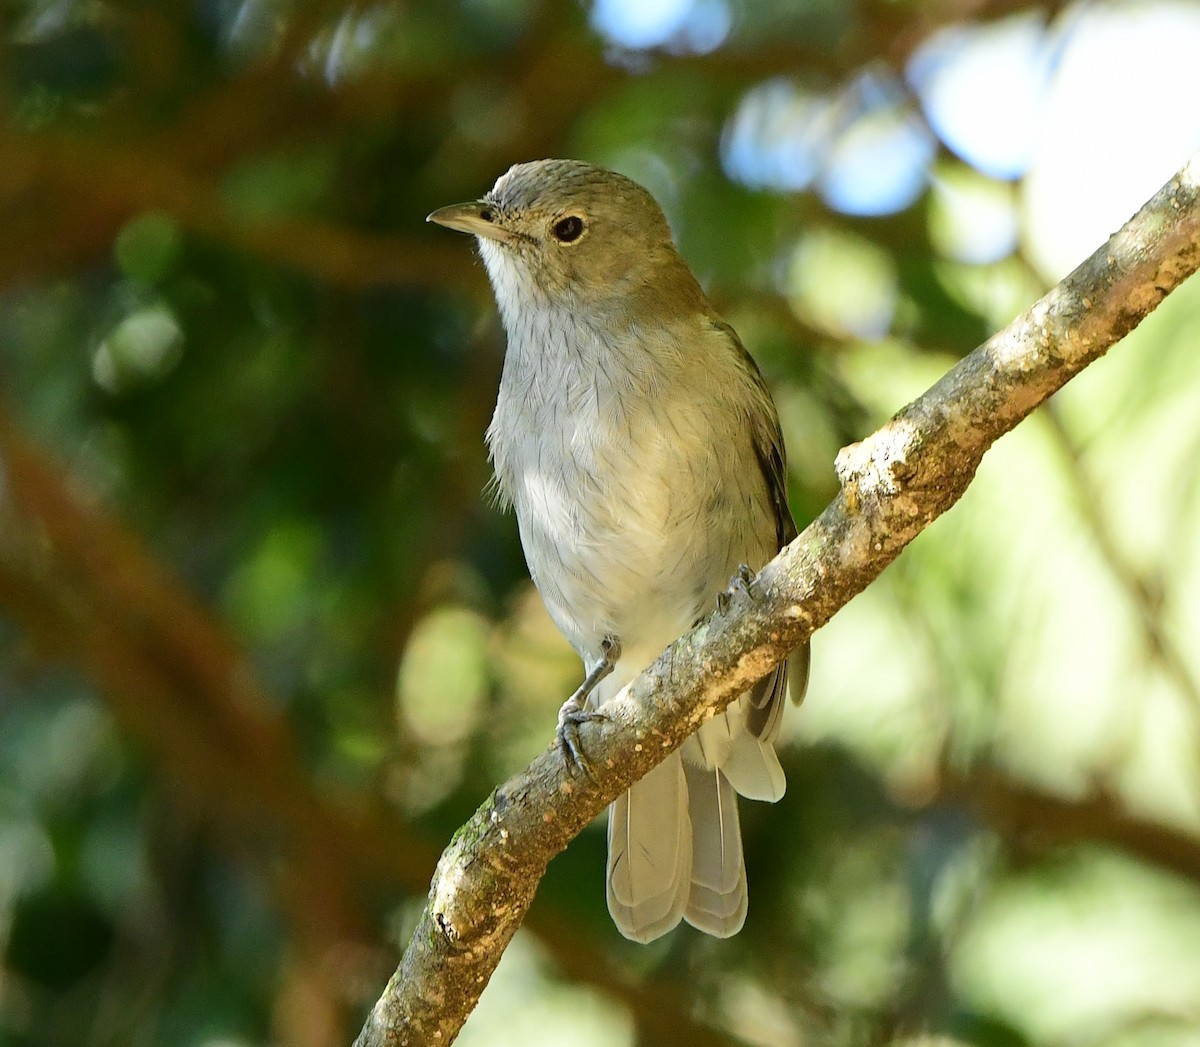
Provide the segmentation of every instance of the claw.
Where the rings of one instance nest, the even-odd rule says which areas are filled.
[[[614,637],[605,637],[601,645],[602,658],[590,671],[576,692],[564,702],[559,711],[556,733],[556,742],[565,762],[573,773],[580,770],[592,778],[591,771],[580,744],[579,729],[583,723],[608,719],[606,715],[598,711],[585,708],[587,700],[597,685],[612,672],[621,651],[620,642]]]
[[[576,696],[572,695],[560,708],[556,733],[556,742],[562,756],[572,773],[581,771],[589,777],[594,777],[580,742],[579,729],[583,723],[609,719],[603,712],[583,708]]]
[[[722,614],[726,613],[737,595],[752,598],[750,587],[756,576],[754,572],[746,563],[739,564],[726,589],[717,594],[717,609]]]

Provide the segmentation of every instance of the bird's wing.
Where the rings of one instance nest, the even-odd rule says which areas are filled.
[[[776,530],[776,548],[781,549],[798,535],[798,530],[788,504],[786,454],[777,412],[758,366],[744,347],[735,331],[727,323],[718,323],[744,361],[749,377],[759,395],[752,398],[750,409],[751,434],[755,455],[767,486],[774,513]],[[809,644],[805,644],[791,655],[789,659],[756,685],[750,693],[750,706],[747,722],[752,735],[765,741],[772,741],[778,732],[790,678],[792,698],[797,704],[802,700],[807,686],[810,658]]]

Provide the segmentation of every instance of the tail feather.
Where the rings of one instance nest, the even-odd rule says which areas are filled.
[[[610,806],[608,830],[607,899],[610,914],[621,933],[637,942],[650,942],[671,930],[682,920],[715,937],[728,937],[740,931],[747,914],[747,887],[737,802],[738,795],[773,802],[783,797],[787,781],[774,749],[786,686],[784,665],[760,685],[705,723],[693,737]],[[802,694],[807,658],[802,659],[792,686]]]
[[[612,919],[625,936],[643,943],[655,939],[676,926],[682,918],[692,874],[692,834],[688,814],[687,790],[681,757],[675,752],[610,806],[608,833],[607,898]]]
[[[783,797],[786,787],[786,778],[773,746],[746,732],[734,737],[724,760],[720,766],[722,771],[737,793],[750,799],[775,802]]]
[[[747,911],[747,890],[737,803],[737,794],[721,770],[708,770],[684,762],[688,794],[689,813],[693,829],[692,848],[693,852],[691,886],[684,918],[697,929],[718,937],[728,937],[740,930]]]

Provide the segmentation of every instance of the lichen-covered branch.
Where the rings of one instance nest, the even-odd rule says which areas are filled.
[[[1026,312],[951,369],[939,382],[866,440],[842,451],[836,464],[842,490],[829,507],[759,575],[748,597],[713,615],[675,643],[619,697],[604,707],[609,719],[584,729],[583,740],[595,778],[573,777],[552,750],[496,790],[456,835],[438,863],[427,906],[398,967],[357,1040],[362,1047],[451,1043],[523,918],[547,863],[615,797],[808,637],[877,576],[919,532],[962,497],[987,449],[1079,371],[1101,356],[1200,265],[1200,161],[1197,156],[1096,253]]]

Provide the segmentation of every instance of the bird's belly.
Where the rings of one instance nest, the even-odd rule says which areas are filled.
[[[585,658],[597,657],[601,641],[607,636],[660,651],[706,611],[739,562],[765,558],[727,501],[728,485],[674,455],[632,457],[610,449],[606,453],[558,458],[551,469],[537,467],[547,456],[531,456],[515,481],[513,494],[524,549],[530,572],[556,624]]]

